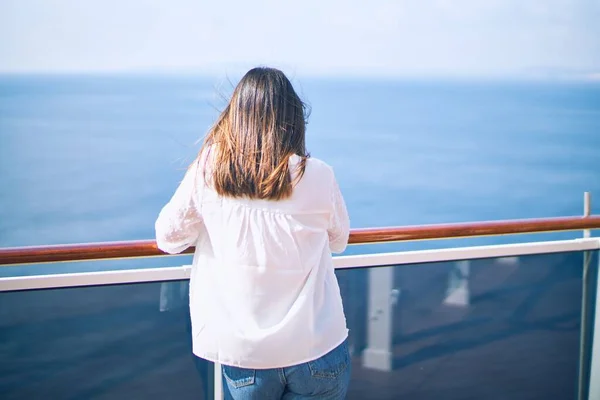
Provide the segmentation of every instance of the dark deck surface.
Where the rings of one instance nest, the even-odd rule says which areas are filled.
[[[362,368],[361,350],[366,347],[367,289],[368,274],[366,270],[340,271],[339,276],[355,354],[353,358],[353,375],[348,399],[575,399],[581,303],[582,254],[559,254],[520,258],[517,263],[483,260],[471,263],[469,281],[470,296],[468,306],[444,305],[451,263],[396,267],[393,286],[401,288],[402,294],[394,310],[394,366],[391,372]],[[191,355],[187,309],[176,304],[169,311],[159,312],[161,287],[159,283],[136,285],[48,290],[31,292],[0,293],[0,399],[203,399],[205,394],[209,363],[196,363]]]

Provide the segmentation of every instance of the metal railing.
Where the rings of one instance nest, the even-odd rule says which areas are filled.
[[[350,244],[365,244],[438,239],[445,239],[514,234],[539,233],[582,230],[586,233],[582,239],[515,244],[398,252],[334,257],[334,264],[337,269],[357,268],[426,263],[442,261],[474,260],[484,258],[518,256],[576,251],[592,251],[600,249],[600,238],[589,238],[589,230],[600,229],[600,216],[593,216],[588,214],[581,217],[569,217],[415,226],[360,229],[351,230]],[[91,260],[167,256],[157,248],[154,240],[6,248],[0,248],[0,266]],[[61,274],[0,278],[0,292],[27,290],[150,282],[160,282],[190,279],[190,266]],[[595,318],[595,326],[592,343],[586,343],[582,335],[580,358],[580,368],[585,368],[588,362],[584,357],[586,347],[593,347],[590,373],[589,400],[600,395],[600,369],[600,318]],[[214,376],[214,399],[222,397],[220,366],[215,363]],[[578,386],[578,399],[583,399],[584,385],[581,379]],[[596,296],[596,310],[600,310],[600,296]],[[582,330],[591,322],[582,319]],[[190,248],[183,253],[192,253],[194,249]],[[582,279],[588,279],[585,272]],[[586,307],[585,297],[582,305]],[[582,316],[587,315],[584,308]],[[596,291],[600,292],[599,284]]]
[[[477,222],[465,223],[412,226],[357,229],[351,230],[349,244],[368,244],[423,240],[443,239],[535,233],[600,229],[600,216],[591,216],[587,216]],[[143,257],[165,256],[166,254],[159,250],[154,240],[130,241],[60,245],[0,248],[0,265],[34,264],[41,263]],[[183,254],[193,253],[195,249],[191,246]]]

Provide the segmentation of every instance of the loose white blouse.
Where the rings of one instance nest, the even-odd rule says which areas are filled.
[[[291,366],[316,359],[333,349],[345,340],[348,334],[339,287],[334,271],[331,252],[342,252],[346,247],[349,234],[349,219],[344,201],[331,167],[316,158],[308,158],[303,176],[295,186],[291,197],[280,201],[236,199],[219,196],[204,180],[204,168],[211,168],[202,159],[189,169],[169,203],[161,210],[155,225],[158,248],[170,254],[178,253],[191,246],[195,246],[190,285],[190,308],[192,327],[193,352],[199,357],[227,365],[259,369]],[[295,172],[300,156],[291,156],[289,169]]]

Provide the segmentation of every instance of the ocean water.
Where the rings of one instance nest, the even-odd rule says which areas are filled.
[[[581,215],[584,190],[596,195],[594,211],[600,210],[600,83],[588,83],[351,80],[352,79],[296,79],[293,84],[312,108],[306,137],[310,153],[333,165],[348,206],[353,228],[574,215]],[[220,95],[231,91],[230,83],[216,78],[185,76],[116,75],[94,76],[19,76],[0,76],[0,247],[142,239],[153,238],[154,221],[162,205],[168,200],[199,147],[201,139],[225,103]],[[441,245],[421,243],[352,247],[347,252],[421,248]],[[107,263],[84,263],[45,267],[47,271],[105,269]],[[499,238],[463,241],[459,243],[494,243],[524,240],[529,237]],[[164,260],[135,262],[135,266],[166,265]],[[545,235],[549,238],[578,237],[581,233]],[[118,261],[109,265],[133,267],[130,261]],[[17,268],[3,268],[3,274],[14,274]],[[457,245],[457,240],[442,245]]]

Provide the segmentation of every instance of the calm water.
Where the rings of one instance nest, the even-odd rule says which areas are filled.
[[[311,153],[334,166],[355,227],[364,227],[581,214],[583,191],[596,193],[596,213],[600,208],[600,84],[469,83],[300,80],[296,86],[313,107],[307,138]],[[0,247],[152,238],[155,216],[174,190],[202,137],[223,105],[217,80],[187,77],[64,77],[0,77]],[[464,305],[447,303],[449,285],[458,265],[448,262],[393,268],[392,283],[401,295],[390,313],[390,326],[370,326],[369,296],[390,289],[372,287],[369,270],[355,269],[338,272],[354,357],[349,399],[442,398],[453,399],[478,398],[500,399],[575,398],[580,328],[583,254],[571,253],[521,257],[516,264],[490,258],[469,263],[469,296]],[[207,362],[193,362],[190,352],[185,293],[173,282],[0,293],[0,382],[0,390],[8,398],[31,398],[42,392],[53,398],[130,398],[141,393],[148,398],[200,398],[212,380]],[[0,268],[0,276],[188,264],[187,257]],[[378,346],[368,341],[367,326],[389,330],[393,369],[386,373],[364,365],[363,350]],[[529,236],[442,242],[429,242],[351,247],[347,253],[528,240]],[[543,236],[551,239],[581,236],[578,232]]]
[[[600,84],[560,83],[357,81],[307,79],[293,82],[312,108],[308,129],[308,145],[311,153],[334,166],[351,215],[353,227],[366,227],[581,214],[583,191],[596,193],[596,213],[600,202]],[[141,76],[57,76],[53,77],[3,76],[0,85],[0,247],[153,238],[153,224],[160,207],[169,199],[185,168],[199,147],[196,142],[208,129],[223,104],[218,93],[227,93],[231,86],[214,79],[193,77]],[[401,248],[412,248],[431,244],[405,244]],[[576,233],[551,237],[575,237]],[[388,250],[393,245],[375,247]],[[508,239],[484,239],[498,242]]]

